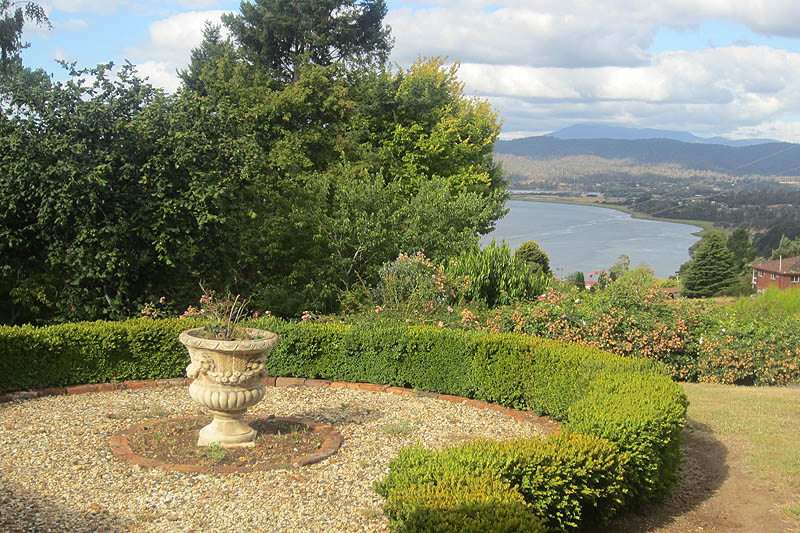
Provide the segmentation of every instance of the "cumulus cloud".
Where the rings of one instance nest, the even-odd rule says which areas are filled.
[[[772,132],[776,138],[800,141],[793,123],[780,121],[788,113],[800,116],[798,54],[757,43],[754,35],[800,37],[800,3],[786,0],[663,0],[659,2],[624,0],[589,2],[582,0],[510,0],[499,4],[491,0],[408,0],[386,17],[396,39],[392,59],[405,67],[421,56],[443,56],[462,61],[460,76],[469,91],[489,99],[505,120],[504,136],[519,131],[553,130],[580,121],[607,121],[641,126],[686,129],[702,135]],[[665,27],[693,34],[706,22],[727,23],[730,28],[741,28],[732,46],[718,47],[708,43],[706,50],[653,52],[652,47],[660,29]],[[754,32],[742,40],[743,26]]]
[[[796,124],[780,125],[779,116],[800,111],[800,55],[763,46],[713,48],[694,52],[666,52],[653,57],[649,65],[638,67],[608,67],[569,69],[477,64],[463,64],[459,75],[468,88],[485,97],[503,113],[507,135],[521,130],[542,129],[554,130],[581,121],[597,121],[686,130],[708,135],[731,132],[740,137],[751,134],[795,141],[800,140]]]
[[[220,10],[184,12],[152,23],[149,28],[150,41],[140,46],[128,49],[126,53],[134,60],[140,73],[147,76],[152,84],[168,91],[173,91],[180,85],[176,70],[187,67],[191,51],[201,43],[203,30],[206,22],[219,23],[221,15],[228,12]]]
[[[176,74],[176,69],[171,67],[171,63],[166,62],[150,61],[146,61],[135,66],[139,75],[147,78],[149,82],[154,86],[162,88],[169,92],[173,92],[179,87],[180,83],[179,79]]]
[[[568,9],[553,9],[549,3],[546,9],[537,9],[533,3],[524,7],[505,7],[487,12],[483,6],[439,6],[416,9],[409,7],[390,12],[386,20],[392,28],[396,41],[393,58],[401,64],[408,64],[419,55],[444,55],[464,61],[494,64],[523,64],[541,67],[580,67],[606,65],[633,65],[645,63],[648,58],[647,49],[653,41],[658,25],[640,24],[613,25],[614,17],[587,4],[579,15]]]

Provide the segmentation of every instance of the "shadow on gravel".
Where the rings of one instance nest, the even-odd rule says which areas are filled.
[[[708,427],[689,419],[683,433],[684,441],[682,449],[685,458],[679,474],[679,482],[661,502],[651,504],[619,516],[606,526],[585,527],[584,531],[591,531],[601,533],[642,533],[670,525],[678,517],[694,509],[710,498],[729,476],[729,468],[727,464],[728,448],[714,436]]]
[[[345,403],[337,407],[328,407],[300,412],[292,415],[313,420],[319,422],[323,422],[331,425],[350,424],[361,424],[382,418],[384,415],[380,410],[361,407],[353,403]]]
[[[99,506],[92,512],[78,512],[55,501],[37,494],[24,492],[24,489],[0,477],[0,531],[17,532],[110,532],[130,531],[134,524],[129,520],[116,516]]]

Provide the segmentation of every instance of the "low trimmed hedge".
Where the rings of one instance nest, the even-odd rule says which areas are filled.
[[[393,385],[481,399],[549,415],[562,421],[563,434],[542,440],[503,442],[476,441],[443,451],[407,449],[391,463],[388,477],[376,487],[387,499],[386,511],[396,531],[481,531],[489,523],[498,531],[537,531],[541,519],[548,529],[564,530],[607,519],[620,510],[659,497],[675,483],[680,457],[680,440],[688,403],[684,393],[655,362],[616,356],[601,350],[528,336],[452,330],[377,321],[353,325],[330,323],[290,323],[275,319],[261,319],[249,325],[278,333],[282,342],[270,352],[269,374]],[[197,325],[193,321],[140,319],[117,323],[105,322],[70,324],[47,327],[0,327],[0,392],[84,383],[183,376],[190,358],[177,338],[179,332]]]

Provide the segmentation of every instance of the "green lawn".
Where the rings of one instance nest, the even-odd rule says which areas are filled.
[[[691,403],[688,413],[689,425],[700,429],[709,430],[728,441],[740,443],[748,456],[749,463],[757,477],[774,484],[788,495],[794,495],[794,503],[786,507],[786,513],[800,522],[800,387],[751,387],[705,384],[683,384]]]

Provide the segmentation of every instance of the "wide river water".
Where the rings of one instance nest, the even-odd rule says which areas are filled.
[[[480,240],[483,245],[488,244],[493,237],[499,244],[504,238],[512,249],[529,240],[535,240],[549,257],[551,269],[558,275],[563,277],[572,272],[581,271],[587,274],[594,270],[607,269],[616,263],[619,256],[623,254],[629,255],[632,268],[643,264],[654,270],[657,277],[666,278],[676,273],[681,264],[689,259],[688,248],[700,238],[691,233],[700,231],[700,227],[690,225],[633,218],[630,214],[607,208],[589,206],[516,200],[511,200],[506,204],[510,212],[497,223],[495,231]]]

